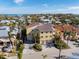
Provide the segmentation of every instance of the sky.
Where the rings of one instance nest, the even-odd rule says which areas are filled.
[[[0,0],[0,14],[34,14],[37,13],[35,14],[42,13],[70,13],[79,14],[79,0]]]

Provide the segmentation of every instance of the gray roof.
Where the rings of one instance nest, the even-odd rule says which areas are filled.
[[[53,31],[52,26],[51,28],[51,24],[44,24],[42,25],[37,27],[36,29],[37,29],[41,32],[46,32]]]
[[[8,37],[8,31],[4,29],[2,30],[1,28],[0,33],[0,38]]]
[[[11,29],[7,26],[1,26],[0,29],[0,38],[8,37],[8,31]]]
[[[8,26],[0,26],[0,30],[4,30],[4,29],[8,31],[10,31],[10,27]]]
[[[10,23],[10,21],[8,20],[1,20],[1,23]]]

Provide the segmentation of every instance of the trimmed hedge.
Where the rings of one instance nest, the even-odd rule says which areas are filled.
[[[38,51],[42,51],[42,45],[38,44],[34,44],[36,45],[33,45],[33,48]]]
[[[0,56],[0,59],[7,59],[3,56]]]

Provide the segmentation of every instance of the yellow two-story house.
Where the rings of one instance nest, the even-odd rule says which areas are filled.
[[[36,28],[39,32],[38,31],[39,35],[40,44],[47,44],[52,43],[53,39],[53,36],[54,32],[51,25],[49,24],[44,24],[40,26],[39,26]],[[34,32],[34,34],[35,34],[35,33]]]

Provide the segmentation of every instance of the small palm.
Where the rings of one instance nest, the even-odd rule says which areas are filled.
[[[47,55],[42,55],[43,57],[43,59],[46,59],[47,57]]]

